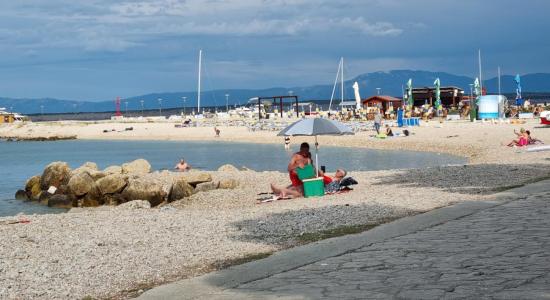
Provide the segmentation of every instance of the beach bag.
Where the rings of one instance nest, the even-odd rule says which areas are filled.
[[[340,181],[340,186],[343,187],[349,187],[349,186],[358,184],[358,182],[356,180],[351,177],[346,177]]]

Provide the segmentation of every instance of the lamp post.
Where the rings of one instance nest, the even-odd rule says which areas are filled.
[[[141,106],[141,114],[143,117],[144,111],[144,100],[140,100]]]
[[[225,94],[226,100],[226,112],[230,111],[229,110],[228,105],[229,94]]]
[[[186,102],[186,98],[188,97],[184,96],[182,97],[183,101],[183,113],[185,116]]]
[[[158,98],[159,108],[159,116],[162,116],[162,98]]]

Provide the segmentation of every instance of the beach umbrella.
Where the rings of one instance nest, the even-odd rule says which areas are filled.
[[[474,82],[474,93],[475,91],[476,98],[475,100],[471,99],[470,100],[470,117],[471,121],[475,121],[473,120],[477,119],[477,102],[482,93],[481,91],[481,87],[480,83],[479,78],[476,78]]]
[[[435,105],[433,105],[437,108],[441,105],[440,90],[440,80],[438,77],[434,82],[435,89],[436,93],[436,98]]]
[[[278,133],[278,136],[315,136],[315,146],[316,150],[315,157],[315,165],[318,169],[318,150],[317,135],[353,135],[354,133],[352,129],[345,125],[337,121],[328,119],[320,118],[312,118],[310,119],[303,119],[293,123]]]
[[[412,107],[414,104],[414,102],[412,90],[412,79],[409,79],[407,83],[407,86],[408,104],[412,109]]]
[[[513,80],[515,81],[517,86],[516,89],[516,105],[520,106],[523,105],[522,93],[521,80],[520,76],[518,73]]]

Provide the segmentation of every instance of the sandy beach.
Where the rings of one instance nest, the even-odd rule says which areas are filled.
[[[71,298],[129,298],[152,286],[209,272],[229,262],[275,251],[308,242],[311,234],[338,228],[374,225],[459,202],[491,199],[497,192],[519,185],[550,177],[550,152],[526,153],[524,149],[501,146],[513,138],[513,130],[523,127],[531,130],[534,137],[550,142],[550,128],[540,128],[534,120],[522,125],[457,122],[432,122],[410,129],[414,134],[408,137],[382,140],[372,138],[373,131],[360,132],[354,136],[336,137],[320,137],[319,144],[382,149],[404,149],[454,154],[469,158],[469,165],[403,170],[349,172],[360,184],[351,192],[319,198],[299,199],[261,204],[255,204],[259,193],[269,192],[269,183],[288,184],[287,174],[275,172],[234,171],[230,172],[210,172],[215,179],[236,178],[241,182],[237,189],[200,192],[186,199],[170,203],[159,208],[141,209],[106,207],[91,209],[73,209],[70,213],[26,216],[31,223],[7,224],[21,216],[0,218],[0,236],[4,245],[0,250],[0,298],[66,299]],[[11,137],[65,136],[74,135],[81,139],[188,140],[217,140],[262,143],[284,143],[275,131],[250,131],[244,127],[219,126],[222,135],[217,139],[211,127],[175,128],[173,123],[50,122],[0,127],[0,136]],[[292,143],[313,140],[305,138],[293,138]]]
[[[409,128],[412,133],[410,137],[402,138],[379,139],[373,138],[374,130],[362,131],[352,136],[334,137],[319,137],[320,145],[331,145],[349,147],[362,147],[376,149],[392,149],[426,151],[452,154],[469,158],[469,163],[535,163],[549,163],[543,159],[548,157],[548,152],[526,153],[524,149],[501,146],[515,138],[513,131],[522,128],[531,130],[533,136],[545,141],[550,141],[550,128],[541,126],[537,120],[529,120],[524,124],[515,124],[457,121],[441,123],[437,121],[423,122],[422,126]],[[159,123],[92,122],[62,121],[54,122],[31,123],[8,126],[0,126],[0,137],[32,137],[75,136],[79,139],[153,140],[216,140],[240,142],[265,143],[279,143],[283,146],[283,138],[276,136],[277,131],[251,131],[247,128],[242,126],[224,126],[222,121],[218,127],[221,131],[220,138],[215,137],[212,126],[181,128],[175,128],[173,122]],[[292,143],[298,143],[304,141],[313,142],[313,138],[302,137],[293,139]],[[130,131],[123,130],[130,127],[134,129]],[[394,127],[395,132],[401,130]]]

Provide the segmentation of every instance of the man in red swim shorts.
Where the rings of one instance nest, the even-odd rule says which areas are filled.
[[[288,165],[288,170],[290,179],[293,186],[300,189],[303,189],[303,183],[298,177],[295,169],[299,167],[302,168],[306,165],[311,164],[311,154],[309,150],[309,144],[304,142],[300,147],[300,151],[294,154],[291,159]]]
[[[271,186],[272,191],[277,199],[282,198],[296,198],[303,197],[303,183],[298,177],[295,169],[299,167],[302,168],[307,165],[311,163],[311,155],[309,151],[309,143],[302,143],[300,147],[300,151],[294,154],[293,155],[288,165],[289,177],[291,181],[291,185],[287,187],[278,187],[273,184]]]

